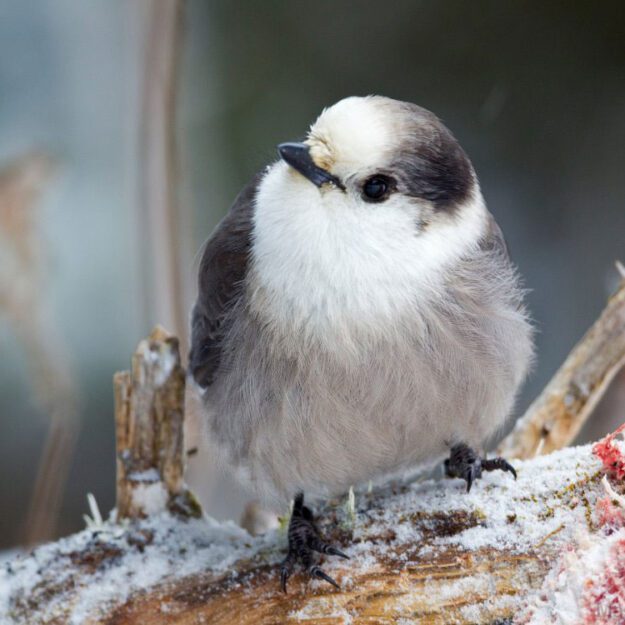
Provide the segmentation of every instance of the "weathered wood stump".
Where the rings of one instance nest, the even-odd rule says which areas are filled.
[[[168,334],[164,329],[157,327],[148,338],[140,343],[133,357],[131,371],[118,372],[114,377],[117,459],[117,519],[135,518],[157,513],[166,508],[183,514],[197,516],[201,514],[198,503],[184,485],[184,413],[185,373],[180,361],[178,339]]]

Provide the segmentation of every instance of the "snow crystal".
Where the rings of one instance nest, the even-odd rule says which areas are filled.
[[[161,480],[160,472],[155,468],[151,468],[141,471],[136,471],[132,472],[127,475],[127,479],[132,482],[157,482]]]
[[[155,372],[155,383],[157,387],[162,386],[169,378],[174,368],[178,362],[178,359],[169,346],[160,352],[158,359],[158,367]]]
[[[165,510],[169,496],[167,490],[162,482],[158,482],[150,484],[139,484],[132,489],[132,494],[133,504],[139,509],[149,516],[157,514]]]
[[[172,372],[179,361],[178,355],[172,348],[172,346],[165,342],[156,345],[148,340],[144,340],[138,345],[137,353],[142,356],[147,368],[152,368],[154,372],[154,382],[157,387],[162,386],[169,378]]]
[[[288,617],[301,621],[325,619],[340,619],[341,625],[351,625],[353,621],[353,616],[349,611],[330,595],[328,596],[311,598],[307,603],[304,608],[290,613]]]
[[[594,534],[589,533],[579,537],[578,545],[566,551],[544,580],[540,590],[528,599],[528,606],[515,622],[524,625],[577,625],[583,623],[593,623],[609,625],[617,625],[625,622],[625,580],[620,579],[620,587],[603,583],[605,574],[614,566],[615,552],[625,553],[625,528],[606,536],[601,532]],[[600,619],[592,618],[599,613]],[[598,592],[593,597],[593,590]]]
[[[489,622],[494,610],[498,611],[506,609],[513,611],[518,608],[519,598],[513,595],[495,595],[490,598],[482,602],[471,605],[463,606],[460,610],[461,616],[471,622],[479,623]]]
[[[264,539],[256,539],[252,547],[250,535],[232,522],[221,523],[208,519],[194,519],[183,521],[165,513],[149,519],[121,526],[107,521],[96,531],[88,529],[57,542],[42,546],[0,566],[0,624],[27,623],[23,615],[30,612],[30,605],[40,599],[47,615],[65,614],[69,596],[72,602],[68,625],[82,625],[109,605],[123,603],[131,594],[172,578],[210,570],[222,575],[239,559],[252,557],[267,546]],[[68,589],[48,600],[43,582],[54,578],[55,587]]]

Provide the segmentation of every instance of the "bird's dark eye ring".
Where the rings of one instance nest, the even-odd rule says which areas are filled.
[[[380,202],[386,199],[390,194],[393,188],[393,180],[387,176],[378,174],[376,174],[365,181],[362,188],[363,199],[370,202]]]

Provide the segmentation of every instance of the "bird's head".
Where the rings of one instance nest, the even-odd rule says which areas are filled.
[[[311,128],[306,140],[301,143],[284,143],[277,146],[280,157],[289,167],[289,175],[285,180],[286,185],[308,186],[307,195],[315,191],[317,203],[330,210],[383,211],[389,214],[398,211],[405,216],[409,216],[418,229],[424,229],[439,219],[443,220],[458,211],[479,192],[474,172],[468,158],[449,130],[430,112],[415,105],[378,96],[347,98],[324,110]]]
[[[393,311],[414,309],[415,301],[424,301],[425,293],[439,293],[451,266],[479,249],[488,228],[489,217],[470,161],[451,133],[432,113],[412,104],[377,96],[347,98],[322,112],[302,143],[287,143],[279,145],[280,160],[270,166],[260,182],[255,200],[253,249],[255,285],[262,285],[262,292],[271,294],[261,308],[288,297],[288,304],[277,305],[276,315],[295,310],[301,319],[351,319],[350,323],[369,323],[370,317],[392,319]]]

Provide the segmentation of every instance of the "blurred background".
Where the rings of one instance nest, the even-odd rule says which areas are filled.
[[[0,502],[0,550],[55,537],[82,528],[86,492],[93,492],[104,512],[114,505],[114,439],[112,374],[126,367],[138,341],[159,321],[186,341],[186,321],[193,299],[197,251],[245,182],[275,155],[275,144],[300,137],[322,108],[347,95],[377,93],[418,103],[436,112],[455,133],[476,167],[488,205],[503,228],[530,293],[529,302],[538,330],[538,363],[520,398],[517,413],[537,394],[600,311],[618,280],[613,261],[625,258],[625,16],[621,3],[416,1],[368,2],[329,1],[105,0],[0,0]],[[246,498],[201,450],[189,460],[189,478],[211,516],[238,519]],[[625,376],[621,372],[581,439],[598,437],[625,419]],[[190,423],[190,444],[198,444],[197,424]]]

